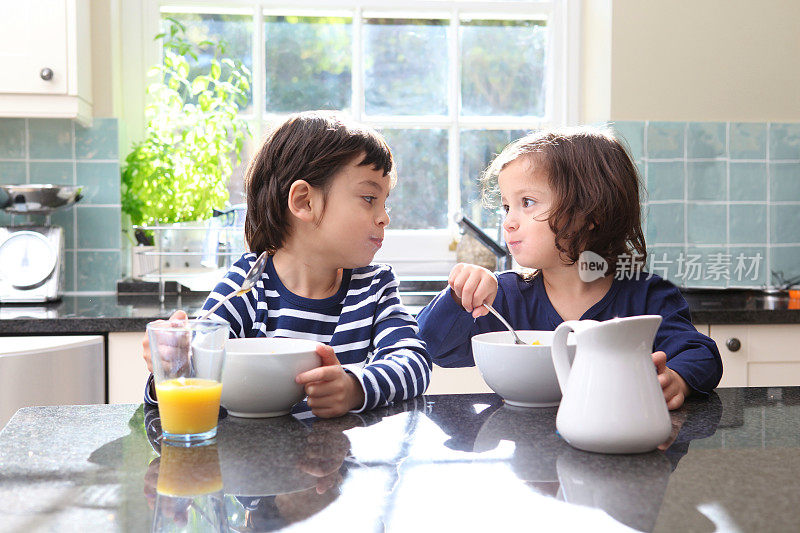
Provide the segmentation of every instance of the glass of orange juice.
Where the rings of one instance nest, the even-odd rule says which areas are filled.
[[[225,356],[225,343],[228,337],[229,324],[212,320],[172,320],[154,322],[147,325],[155,385],[155,391],[158,402],[163,439],[170,444],[189,445],[207,443],[216,436],[222,386],[221,379]]]

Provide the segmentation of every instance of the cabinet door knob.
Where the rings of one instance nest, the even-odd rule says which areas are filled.
[[[726,347],[727,347],[729,351],[734,352],[738,351],[741,347],[741,343],[739,339],[734,337],[733,338],[729,338],[726,342]]]
[[[49,68],[43,68],[40,72],[40,76],[42,80],[48,81],[52,79],[53,77],[53,70]]]

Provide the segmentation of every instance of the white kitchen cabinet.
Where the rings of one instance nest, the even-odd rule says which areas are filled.
[[[793,386],[800,385],[800,332],[800,324],[759,325],[712,325],[710,327],[710,336],[717,343],[723,362],[723,376],[719,387],[751,386],[756,387],[779,386]]]
[[[0,0],[0,103],[0,117],[72,118],[85,125],[90,124],[92,114],[91,73],[90,12],[89,0]]]
[[[108,380],[109,404],[130,403],[142,403],[145,383],[149,375],[142,356],[143,351],[142,340],[145,332],[110,332],[108,336]]]
[[[430,384],[425,394],[452,394],[489,393],[494,392],[484,381],[477,367],[449,368],[440,367],[434,364]]]
[[[4,337],[0,338],[0,430],[19,408],[28,406],[97,404],[105,402],[105,380],[104,341],[101,335],[83,335],[79,336],[24,336]]]

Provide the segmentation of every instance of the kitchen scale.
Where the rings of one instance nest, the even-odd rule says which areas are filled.
[[[50,225],[50,214],[55,210],[69,207],[81,198],[82,186],[65,186],[46,184],[31,184],[27,185],[0,185],[0,207],[8,213],[16,215],[45,215],[45,225],[24,224],[0,227],[0,303],[26,303],[55,301],[60,299],[64,284],[64,247],[63,227]]]

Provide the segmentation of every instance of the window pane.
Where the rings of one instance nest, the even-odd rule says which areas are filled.
[[[186,37],[195,44],[205,41],[223,44],[220,56],[241,61],[252,73],[252,17],[237,15],[179,13],[162,13],[162,29],[167,27],[168,21],[164,20],[168,17],[176,20],[186,27]],[[198,74],[209,74],[213,54],[209,46],[200,47],[197,62],[189,57],[190,70],[188,78],[191,82]],[[248,100],[246,106],[241,112],[246,113],[252,112],[252,90],[248,90]],[[227,79],[229,68],[223,65],[221,79]],[[252,85],[252,75],[250,80]]]
[[[489,195],[490,207],[486,207],[482,202],[482,195],[480,178],[485,170],[494,158],[508,143],[523,136],[526,132],[522,130],[461,130],[460,136],[461,152],[460,180],[461,192],[461,207],[463,214],[483,228],[495,228],[501,219],[497,211],[500,207],[499,196],[496,192]]]
[[[265,18],[266,60],[266,110],[271,113],[290,112],[314,109],[326,109],[347,110],[351,109],[351,67],[352,27],[350,18],[332,17],[318,17],[274,16]]]
[[[393,153],[398,179],[397,185],[391,192],[388,202],[392,209],[390,215],[391,221],[389,229],[418,229],[445,228],[447,224],[447,153],[448,135],[445,129],[387,129],[382,131]]]
[[[517,21],[471,20],[461,22],[461,51],[462,55],[461,108],[462,115],[480,115],[543,116],[545,107],[545,66],[547,29],[544,21]]]
[[[447,33],[448,21],[442,20],[400,19],[366,19],[364,29],[364,62],[365,110],[367,114],[425,115],[446,115],[448,110],[447,99]]]

